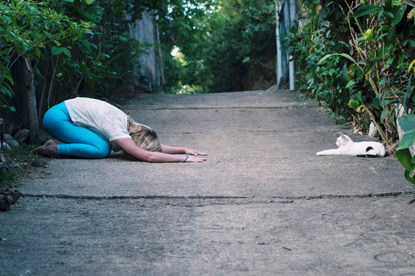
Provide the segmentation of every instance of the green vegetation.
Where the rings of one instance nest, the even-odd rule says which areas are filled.
[[[367,130],[371,121],[376,126],[381,139],[392,153],[396,148],[400,126],[404,133],[396,155],[406,170],[405,176],[410,182],[415,183],[415,159],[411,157],[410,148],[414,143],[415,119],[413,115],[404,115],[414,112],[414,98],[413,91],[415,87],[413,80],[415,57],[415,8],[410,7],[401,1],[383,0],[373,0],[357,1],[351,0],[329,1],[302,0],[308,22],[302,30],[293,30],[289,37],[291,48],[301,69],[299,73],[300,90],[306,95],[317,99],[330,110],[331,114],[341,122],[347,122],[359,129]]]
[[[275,0],[218,0],[214,1],[190,0],[101,1],[99,5],[93,0],[56,0],[34,1],[11,0],[0,2],[0,107],[14,109],[12,97],[21,99],[22,95],[13,96],[15,83],[13,71],[25,71],[29,77],[33,74],[34,81],[32,89],[36,95],[39,117],[52,105],[66,98],[81,94],[108,97],[116,90],[120,90],[131,85],[129,81],[135,60],[134,57],[148,50],[148,45],[143,45],[129,38],[128,24],[140,18],[143,11],[151,12],[157,20],[160,36],[160,45],[155,45],[162,50],[166,87],[161,87],[167,92],[197,93],[211,91],[232,91],[254,88],[264,83],[269,85],[274,82],[275,46]],[[179,50],[179,56],[172,57],[171,53],[174,48]]]
[[[23,71],[31,72],[34,78],[33,89],[36,93],[38,111],[40,115],[52,105],[66,98],[80,94],[106,96],[116,87],[122,87],[128,85],[128,75],[132,69],[131,55],[142,53],[146,47],[129,38],[127,20],[122,20],[125,16],[125,12],[131,10],[132,20],[138,18],[143,10],[148,9],[154,1],[140,1],[141,5],[137,7],[130,1],[114,1],[97,6],[94,0],[70,0],[60,1],[56,0],[34,1],[13,0],[0,2],[0,106],[12,108],[10,103],[13,96],[13,78],[12,71],[16,69],[21,76]],[[26,64],[23,69],[17,65],[22,62]],[[23,97],[17,94],[15,98]]]
[[[382,139],[388,146],[392,147],[397,138],[397,130],[396,117],[400,106],[407,112],[413,110],[414,104],[412,92],[415,86],[411,81],[413,72],[408,71],[412,62],[415,58],[415,38],[413,14],[414,10],[400,1],[384,0],[360,1],[344,0],[340,2],[336,1],[324,1],[324,6],[318,1],[302,0],[308,17],[308,24],[299,32],[293,31],[290,37],[292,48],[298,61],[306,60],[301,65],[300,78],[301,90],[306,94],[319,100],[342,122],[349,122],[354,126],[364,129],[368,129],[369,123],[373,122],[376,126]]]
[[[2,153],[1,152],[1,156],[2,162],[0,168],[0,192],[9,189],[13,189],[16,182],[23,177],[26,177],[28,173],[32,172],[32,162],[36,157],[29,152],[33,149],[33,145],[24,144],[19,147]]]
[[[414,158],[411,154],[411,149],[413,152],[415,141],[415,114],[409,114],[399,118],[399,124],[404,132],[401,139],[399,146],[397,149],[396,154],[397,158],[405,169],[405,178],[414,185],[415,183],[415,155]]]
[[[256,88],[262,83],[275,83],[274,77],[275,73],[275,0],[226,0],[209,1],[209,4],[204,4],[208,1],[189,1],[192,5],[183,5],[184,0],[170,6],[171,10],[168,16],[161,17],[160,27],[165,49],[166,75],[167,90],[179,91],[183,93],[233,91]],[[179,54],[174,57],[168,54],[173,51],[174,47],[179,50]]]

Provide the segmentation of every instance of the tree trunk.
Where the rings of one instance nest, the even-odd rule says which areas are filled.
[[[24,112],[26,112],[27,116],[25,116],[27,120],[27,124],[29,125],[30,133],[30,142],[38,144],[40,142],[39,135],[39,123],[37,110],[36,105],[36,99],[34,79],[34,75],[33,68],[31,64],[30,60],[26,55],[23,59],[22,70],[23,70],[24,90],[23,94],[25,98],[24,102],[25,108]]]
[[[158,52],[160,68],[160,78],[162,91],[166,92],[166,88],[164,74],[163,60],[161,48],[160,43],[160,38],[158,24],[156,23],[154,23],[155,27],[156,37],[158,48]]]

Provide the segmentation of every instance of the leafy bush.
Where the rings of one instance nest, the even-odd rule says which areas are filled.
[[[236,91],[255,86],[255,82],[263,76],[264,63],[275,59],[275,2],[271,0],[252,0],[242,1],[236,0],[204,1],[200,0],[186,1],[181,0],[170,7],[168,14],[162,17],[159,22],[163,41],[165,41],[165,58],[169,60],[166,64],[166,78],[169,87],[179,87],[184,84],[190,87],[198,86],[198,90],[215,92],[222,91]],[[185,62],[180,63],[173,61],[170,55],[173,46],[178,46]],[[188,5],[183,5],[183,1],[193,3]],[[275,73],[273,71],[270,78],[274,78]]]
[[[385,143],[391,152],[396,149],[399,127],[397,123],[397,117],[409,113],[414,113],[415,105],[413,91],[415,87],[412,80],[414,72],[415,58],[415,37],[414,22],[415,8],[411,9],[401,1],[383,0],[371,0],[367,1],[345,0],[339,4],[334,1],[319,1],[303,0],[303,4],[309,14],[309,21],[302,33],[294,32],[291,36],[293,43],[293,49],[299,60],[303,59],[308,62],[302,65],[300,73],[301,91],[320,100],[337,115],[346,115],[353,124],[366,128],[370,122],[374,123],[379,132],[381,140]],[[409,148],[414,144],[415,117],[411,114],[399,118],[399,124],[405,132],[395,154],[406,169],[405,177],[411,182],[415,183],[414,159],[411,155]],[[341,34],[331,41],[331,37],[322,35],[329,32]]]
[[[336,52],[345,47],[344,43],[338,41],[334,35],[330,21],[323,21],[320,28],[310,33],[303,33],[299,34],[292,32],[288,36],[290,48],[295,52],[295,59],[297,64],[301,64],[300,69],[297,73],[298,78],[296,83],[300,84],[299,90],[303,92],[305,96],[315,98],[326,106],[329,110],[332,116],[338,115],[342,121],[346,121],[350,109],[347,105],[349,101],[349,91],[346,86],[348,80],[347,71],[347,62],[339,57],[335,57],[324,63],[319,62],[322,58],[328,54]]]
[[[403,5],[398,1],[377,1],[371,4],[356,6],[348,5],[347,17],[351,36],[355,38],[352,45],[355,52],[354,62],[349,68],[350,81],[349,86],[354,88],[355,97],[351,99],[350,106],[361,113],[366,114],[377,127],[385,144],[392,145],[397,137],[396,114],[395,110],[400,104],[404,104],[404,98],[413,88],[407,70],[411,61],[415,58],[413,46],[415,46],[413,25],[404,17],[407,13],[407,5]],[[413,100],[411,103],[405,102],[405,110],[413,105]]]
[[[411,149],[413,150],[415,142],[415,114],[409,114],[399,118],[399,124],[403,131],[403,133],[398,149],[397,147],[396,155],[398,159],[402,165],[405,169],[405,178],[414,185],[415,183],[415,156],[412,156]]]
[[[63,1],[53,0],[37,1],[31,0],[25,1],[24,0],[0,1],[0,106],[5,107],[10,106],[10,100],[13,96],[13,87],[15,83],[10,69],[23,57],[32,66],[35,73],[35,86],[39,117],[52,105],[64,99],[81,94],[88,96],[106,96],[114,91],[114,87],[119,88],[130,84],[128,80],[135,61],[131,56],[138,55],[143,52],[145,47],[136,41],[129,38],[127,21],[125,14],[126,10],[131,11],[131,20],[135,20],[144,9],[155,1],[144,1],[147,6],[143,4],[138,5],[132,1],[113,1],[111,6],[109,2],[101,1],[101,6],[96,5],[95,0],[67,0]]]
[[[7,72],[3,78],[1,87],[3,92],[8,92],[7,97],[12,95],[11,91],[12,85],[8,85],[4,80],[7,80],[11,84],[13,83],[10,71],[12,67],[19,59],[23,58],[30,61],[30,65],[34,68],[38,77],[36,84],[42,92],[40,99],[40,107],[45,98],[50,100],[52,91],[56,93],[56,86],[55,84],[64,73],[61,69],[67,67],[73,69],[73,63],[72,58],[77,46],[85,47],[93,45],[88,40],[95,25],[84,21],[75,21],[53,9],[53,2],[41,2],[29,0],[27,1],[14,1],[0,2],[0,38],[1,44],[0,49],[0,53],[4,58],[1,65],[4,72]],[[66,72],[72,72],[68,68]],[[43,79],[44,82],[39,81]]]
[[[363,4],[359,1],[346,0],[339,4],[335,1],[318,1],[304,0],[303,4],[309,14],[308,23],[301,34],[294,32],[291,37],[294,52],[297,59],[308,61],[301,66],[300,77],[300,90],[308,95],[323,101],[324,105],[337,115],[345,117],[355,125],[367,128],[370,122],[374,123],[378,129],[383,141],[393,150],[393,145],[397,137],[396,113],[395,109],[400,104],[404,104],[406,110],[411,110],[414,104],[411,95],[413,88],[410,77],[407,71],[411,62],[414,58],[415,35],[413,25],[407,5],[403,5],[400,1],[385,0],[367,1]]]

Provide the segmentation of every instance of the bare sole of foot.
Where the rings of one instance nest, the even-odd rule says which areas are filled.
[[[53,157],[57,155],[58,154],[57,149],[57,143],[52,139],[48,140],[41,146],[36,148],[31,152],[37,154],[38,154],[49,157]]]

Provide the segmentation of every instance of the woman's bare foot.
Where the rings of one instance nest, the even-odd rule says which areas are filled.
[[[52,139],[48,140],[41,146],[36,148],[31,152],[37,154],[38,154],[49,157],[53,157],[57,155],[58,154],[57,147],[57,143]]]

